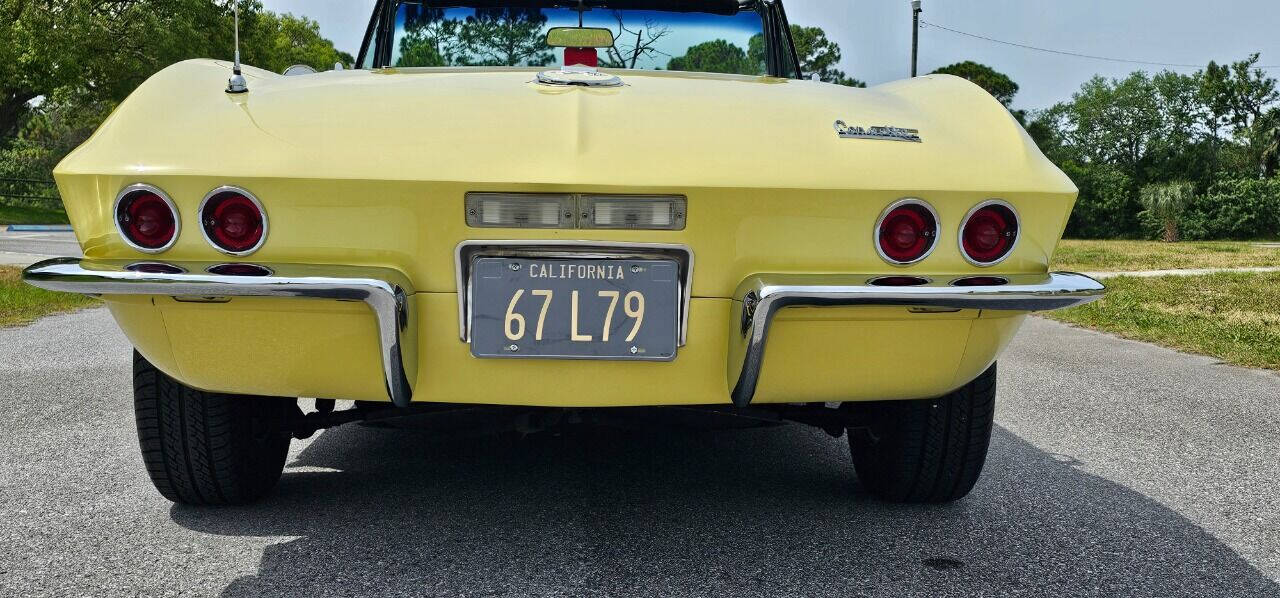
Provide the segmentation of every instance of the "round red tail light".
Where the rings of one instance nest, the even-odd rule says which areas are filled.
[[[158,253],[171,247],[177,238],[180,227],[180,222],[176,207],[168,196],[162,190],[150,185],[136,184],[127,187],[118,194],[115,205],[115,216],[117,227],[126,243],[137,250],[147,253]]]
[[[978,205],[968,214],[961,227],[960,241],[962,252],[968,261],[979,266],[988,266],[997,263],[1010,253],[1017,241],[1019,224],[1016,213],[1009,204],[998,200],[989,200]]]
[[[222,187],[211,192],[202,202],[200,210],[202,231],[206,239],[217,249],[228,254],[240,256],[247,255],[257,250],[265,241],[267,229],[267,218],[260,202],[252,195],[241,189],[230,187]]]
[[[933,249],[937,238],[937,216],[931,207],[923,201],[915,199],[905,199],[894,203],[882,214],[875,230],[875,244],[882,258],[891,263],[902,265],[918,262],[928,256]]]

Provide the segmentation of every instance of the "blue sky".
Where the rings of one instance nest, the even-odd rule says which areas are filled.
[[[1198,64],[1237,60],[1252,52],[1261,52],[1263,64],[1280,66],[1280,0],[923,0],[924,21],[971,33],[1034,46],[1111,57],[1160,62]],[[873,85],[909,75],[910,17],[909,0],[783,0],[791,21],[796,24],[821,26],[843,48],[842,70]],[[920,68],[922,72],[966,59],[985,63],[1011,76],[1022,87],[1014,105],[1023,108],[1041,108],[1069,98],[1082,82],[1095,74],[1116,78],[1137,69],[1158,70],[1163,67],[1110,62],[1057,55],[996,44],[926,27],[921,30]],[[267,9],[309,16],[319,22],[323,34],[349,53],[356,54],[374,0],[262,0]],[[1280,68],[1274,68],[1271,75],[1280,77]]]

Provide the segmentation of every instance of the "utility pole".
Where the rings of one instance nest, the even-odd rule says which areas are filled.
[[[919,23],[919,16],[922,11],[921,4],[921,0],[911,0],[913,22],[911,60],[911,66],[910,73],[911,77],[917,77],[917,72],[918,39]]]

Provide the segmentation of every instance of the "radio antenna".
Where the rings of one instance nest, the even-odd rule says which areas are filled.
[[[248,92],[247,82],[241,71],[238,29],[239,0],[233,0],[234,12],[234,54],[233,73],[228,82],[226,92],[235,94]]]

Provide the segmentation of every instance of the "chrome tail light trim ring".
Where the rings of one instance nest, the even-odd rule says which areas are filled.
[[[216,250],[227,255],[240,257],[247,256],[257,251],[265,244],[270,230],[267,211],[262,203],[255,195],[241,187],[225,185],[214,189],[205,195],[198,207],[199,226],[200,232],[207,243]],[[205,209],[209,201],[218,196],[227,193],[242,195],[255,205],[261,215],[263,231],[261,237],[255,245],[243,251],[231,251],[220,246],[210,237],[204,223]]]
[[[883,210],[875,222],[873,229],[873,245],[878,255],[887,263],[897,266],[907,266],[918,263],[929,257],[937,246],[941,230],[941,223],[937,211],[925,200],[913,197],[906,197],[892,203]],[[917,205],[923,207],[931,215],[934,224],[935,234],[928,249],[920,256],[913,260],[904,262],[895,260],[886,255],[881,247],[880,240],[880,229],[886,217],[896,209],[908,205]]]
[[[1009,257],[1016,249],[1021,236],[1021,217],[1016,208],[1010,203],[1002,199],[993,198],[982,201],[969,210],[963,218],[957,231],[957,247],[962,257],[970,264],[980,267],[989,267],[1000,263]],[[993,205],[1001,206],[1009,210],[1014,218],[1015,233],[1013,242],[1005,253],[995,260],[988,262],[983,262],[975,260],[968,254],[964,247],[964,230],[972,216],[981,209]]]
[[[112,218],[117,232],[126,245],[133,249],[143,253],[156,254],[163,252],[171,248],[179,238],[181,233],[181,218],[180,213],[175,203],[168,194],[156,186],[144,183],[135,183],[125,187],[116,195],[112,209]],[[174,231],[173,236],[168,243],[161,247],[152,249],[140,246],[129,237],[121,226],[119,209],[123,200],[137,192],[148,192],[156,195],[162,199],[169,208],[173,216],[174,222]]]

